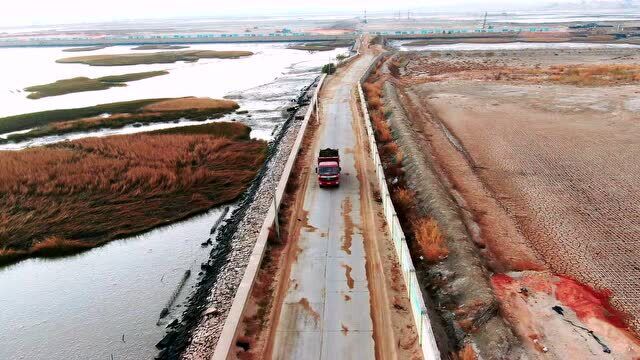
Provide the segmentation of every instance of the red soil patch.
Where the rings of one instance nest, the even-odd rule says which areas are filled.
[[[607,289],[601,290],[597,290],[585,284],[581,284],[574,280],[565,276],[559,276],[560,280],[556,284],[556,298],[564,304],[574,310],[579,318],[584,321],[593,317],[603,320],[615,326],[626,330],[628,327],[625,321],[626,316],[619,311],[614,309],[609,302],[611,295],[611,291]]]
[[[520,272],[522,273],[496,274],[491,279],[492,285],[499,300],[502,314],[527,346],[533,351],[541,354],[546,353],[553,358],[572,354],[573,359],[586,359],[612,358],[619,359],[638,359],[640,355],[640,343],[629,333],[621,315],[610,307],[608,302],[609,292],[596,290],[564,276],[556,276],[547,272]]]

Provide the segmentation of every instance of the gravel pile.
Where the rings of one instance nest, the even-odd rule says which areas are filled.
[[[197,291],[191,296],[188,310],[183,313],[183,322],[170,325],[168,335],[156,346],[162,350],[157,358],[162,359],[174,359],[180,357],[184,359],[208,359],[212,356],[237,290],[242,278],[268,210],[273,204],[272,200],[273,192],[282,175],[286,163],[302,123],[300,115],[306,112],[308,102],[316,87],[309,87],[298,100],[299,108],[296,113],[291,115],[282,128],[282,132],[274,142],[269,161],[257,179],[258,183],[249,189],[239,208],[230,218],[231,225],[222,227],[217,239],[218,243],[212,251],[210,262],[201,265],[203,270]]]

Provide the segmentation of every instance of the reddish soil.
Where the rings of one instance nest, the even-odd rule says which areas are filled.
[[[553,354],[571,354],[574,359],[637,359],[640,355],[640,343],[625,330],[619,314],[608,305],[606,292],[597,291],[566,277],[556,276],[546,272],[524,272],[512,275],[497,274],[492,277],[492,283],[501,303],[501,308],[505,316],[509,320],[531,350],[543,358],[553,358]],[[612,323],[622,327],[611,327]]]
[[[352,241],[354,230],[354,226],[353,221],[351,216],[352,206],[350,198],[345,198],[342,205],[342,213],[344,221],[344,232],[343,243],[340,249],[346,253],[346,254],[351,255],[351,251]]]

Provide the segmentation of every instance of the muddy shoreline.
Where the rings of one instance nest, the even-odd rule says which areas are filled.
[[[296,119],[297,111],[308,103],[308,93],[317,83],[317,78],[313,83],[304,89],[296,101],[296,105],[291,108],[287,120],[269,146],[266,164],[262,168],[253,183],[238,202],[238,206],[227,221],[219,229],[215,247],[211,251],[210,260],[200,266],[202,270],[194,293],[190,296],[180,322],[170,324],[166,335],[157,345],[159,352],[157,359],[199,358],[212,356],[214,349],[242,276],[264,218],[264,214],[271,204],[271,189],[275,188],[300,125],[301,121]]]

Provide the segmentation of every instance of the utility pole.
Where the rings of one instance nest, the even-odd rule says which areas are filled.
[[[486,29],[487,16],[487,12],[485,12],[482,28],[483,33]]]
[[[367,24],[367,11],[365,8],[364,13],[364,19],[363,23],[366,24]]]

